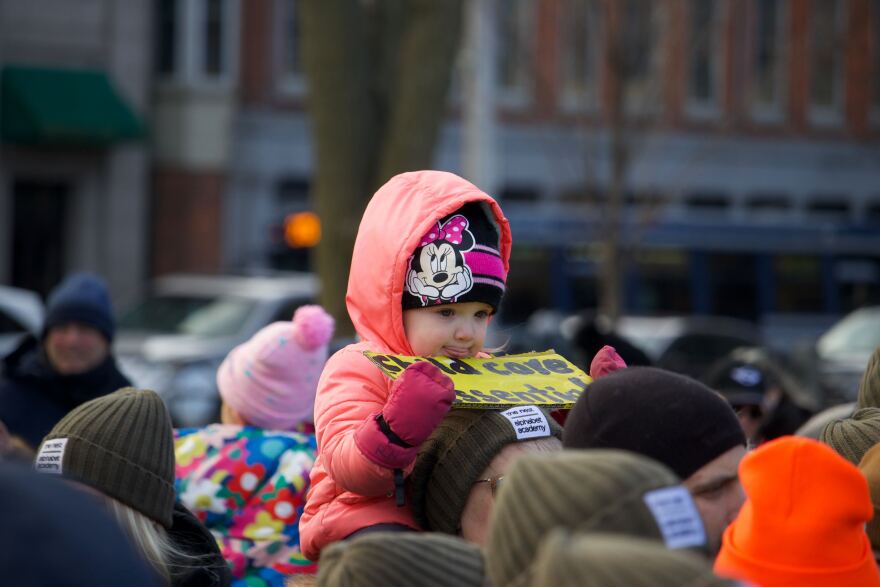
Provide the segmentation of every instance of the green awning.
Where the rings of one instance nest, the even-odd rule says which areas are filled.
[[[101,146],[120,141],[144,137],[144,126],[137,116],[117,92],[104,72],[95,70],[54,69],[20,66],[5,66],[0,73],[0,138],[6,142],[33,145]]]

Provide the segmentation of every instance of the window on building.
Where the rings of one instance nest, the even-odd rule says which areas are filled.
[[[822,269],[820,259],[814,256],[802,255],[779,255],[773,258],[773,267],[776,296],[774,307],[776,311],[785,313],[790,312],[817,313],[824,310],[823,300]]]
[[[299,94],[305,90],[305,75],[300,42],[301,30],[301,19],[299,5],[300,0],[276,0],[276,34],[277,68],[279,83],[283,91]]]
[[[661,32],[665,29],[661,22],[665,15],[661,3],[648,0],[626,0],[622,3],[623,9],[622,19],[623,25],[620,50],[622,55],[620,71],[616,72],[624,82],[627,109],[630,113],[643,114],[653,114],[662,102],[660,78],[660,70],[663,54],[662,36]]]
[[[498,34],[497,77],[501,101],[511,105],[523,105],[528,102],[531,87],[534,56],[535,14],[537,3],[532,0],[509,0],[498,4],[497,15]]]
[[[562,37],[561,67],[563,91],[563,105],[567,110],[596,108],[598,104],[598,88],[600,77],[600,58],[601,4],[596,0],[566,0],[563,4],[560,26]]]
[[[690,30],[688,47],[690,58],[688,77],[688,94],[691,110],[715,110],[718,97],[718,86],[720,63],[720,44],[721,32],[720,21],[721,3],[716,0],[690,0]]]
[[[692,309],[688,257],[685,251],[673,249],[641,249],[635,253],[633,260],[635,273],[638,277],[636,289],[631,289],[633,284],[627,284],[627,298],[631,300],[632,310],[640,314],[689,313]]]
[[[156,12],[156,70],[169,81],[183,84],[226,83],[234,73],[237,49],[237,31],[235,30],[239,0],[160,0]]]
[[[204,70],[206,74],[213,76],[222,74],[225,68],[224,49],[223,39],[224,35],[224,27],[229,25],[224,21],[223,0],[205,0],[204,39]]]
[[[177,46],[176,40],[177,20],[177,0],[159,0],[156,12],[156,40],[155,44],[156,54],[155,68],[158,73],[163,75],[172,74],[176,66],[175,54]]]
[[[782,194],[756,194],[751,196],[746,199],[746,208],[751,211],[758,212],[785,212],[791,209],[791,203],[787,197]]]
[[[842,222],[849,220],[851,211],[850,203],[841,197],[834,198],[817,198],[809,202],[807,206],[807,210],[811,216],[827,220]]]
[[[689,209],[700,212],[725,212],[730,206],[730,200],[724,194],[718,193],[710,193],[696,193],[688,195],[685,199],[685,204]]]
[[[811,5],[812,9],[810,30],[811,34],[810,57],[810,99],[812,119],[816,122],[835,122],[839,119],[842,100],[843,53],[845,37],[843,28],[844,20],[844,8],[841,0],[814,0]]]
[[[749,89],[749,98],[753,116],[759,118],[769,115],[779,116],[782,102],[784,66],[784,49],[786,45],[785,9],[787,3],[783,0],[752,0],[752,31],[750,49],[751,82]]]
[[[873,73],[871,76],[873,88],[873,101],[872,105],[873,109],[873,118],[875,122],[880,123],[880,0],[873,0],[871,7],[872,37],[872,51]]]

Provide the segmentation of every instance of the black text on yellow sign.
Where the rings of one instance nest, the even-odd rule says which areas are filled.
[[[365,355],[387,375],[393,379],[400,375],[407,366],[418,361],[428,361],[435,365],[450,377],[455,385],[456,395],[454,406],[464,408],[492,408],[503,409],[520,405],[537,405],[547,408],[570,408],[592,380],[587,374],[563,357],[551,351],[539,352],[488,358],[471,358],[455,359],[441,356],[431,357],[415,357],[376,353],[367,351]]]

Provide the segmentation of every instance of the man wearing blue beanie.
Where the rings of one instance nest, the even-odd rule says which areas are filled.
[[[29,336],[0,364],[0,419],[14,436],[18,436],[33,447],[38,446],[42,439],[65,414],[82,403],[131,384],[119,370],[110,347],[115,331],[115,321],[108,291],[104,280],[94,274],[76,273],[69,276],[49,294],[41,339]]]

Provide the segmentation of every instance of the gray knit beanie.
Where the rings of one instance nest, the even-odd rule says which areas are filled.
[[[692,552],[667,550],[660,542],[635,537],[596,533],[584,533],[572,534],[566,530],[556,529],[544,540],[536,558],[533,585],[560,587],[719,587],[736,585],[731,581],[722,579],[713,573],[711,565],[706,559]]]
[[[154,391],[125,388],[82,404],[58,422],[42,442],[35,461],[35,468],[38,472],[58,474],[82,482],[167,527],[171,529],[175,496],[174,488],[175,466],[171,418],[162,400]]]
[[[322,552],[317,579],[318,587],[355,587],[362,586],[409,587],[417,585],[423,587],[481,587],[484,583],[484,567],[483,556],[479,548],[458,538],[435,533],[376,532],[353,539],[335,543]]]
[[[706,552],[706,536],[702,521],[690,495],[673,472],[665,466],[646,457],[625,451],[604,449],[600,450],[569,450],[537,457],[525,454],[513,464],[500,491],[492,514],[487,549],[487,570],[493,585],[522,585],[527,583],[532,562],[541,540],[553,529],[559,527],[580,531],[613,533],[658,540],[669,548],[696,548]]]
[[[858,465],[865,453],[880,441],[880,408],[871,408],[857,409],[850,418],[833,421],[827,424],[820,434],[819,440],[830,446],[852,463]]]
[[[857,404],[859,408],[872,407],[880,408],[880,346],[873,353],[868,362],[859,387]]]
[[[454,535],[458,533],[462,514],[472,487],[492,461],[506,446],[517,442],[552,436],[560,440],[561,445],[562,429],[548,413],[534,406],[521,406],[504,412],[493,410],[453,409],[421,447],[413,470],[409,477],[410,498],[415,519],[425,529]],[[537,433],[521,434],[514,425],[516,418],[509,415],[514,412],[537,414],[538,424],[546,429]]]

